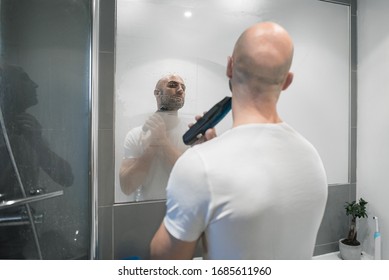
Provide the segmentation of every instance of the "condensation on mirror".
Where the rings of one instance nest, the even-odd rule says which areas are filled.
[[[186,124],[194,121],[194,116],[203,112],[225,96],[230,95],[225,70],[227,59],[237,38],[244,29],[256,22],[263,21],[274,21],[284,26],[293,37],[295,45],[295,54],[292,70],[295,76],[293,84],[287,91],[282,93],[279,104],[279,111],[283,120],[294,127],[313,143],[321,155],[331,184],[348,183],[349,133],[349,83],[350,79],[349,38],[349,6],[314,0],[278,0],[274,1],[258,0],[235,1],[202,0],[160,1],[118,0],[117,5],[115,121],[115,202],[120,203],[133,201],[164,199],[164,192],[168,175],[147,174],[160,184],[159,191],[142,199],[142,190],[125,195],[120,186],[119,173],[125,152],[124,145],[130,129],[143,126],[145,122],[157,109],[154,91],[157,81],[166,74],[177,74],[184,80],[186,88],[184,105],[178,112],[179,123]],[[216,127],[219,134],[231,127],[231,114]]]

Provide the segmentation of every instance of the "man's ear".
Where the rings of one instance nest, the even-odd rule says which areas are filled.
[[[291,72],[290,71],[287,75],[285,80],[282,86],[282,91],[286,90],[290,85],[293,81],[294,74]]]
[[[228,59],[226,73],[227,76],[230,80],[232,77],[232,71],[233,65],[233,61],[231,56],[228,56]]]
[[[161,94],[161,90],[155,89],[154,91],[154,95],[157,96],[159,96]]]

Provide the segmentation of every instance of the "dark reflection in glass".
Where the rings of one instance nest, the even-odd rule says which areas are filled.
[[[122,192],[128,195],[133,194],[136,201],[155,199],[161,199],[166,198],[165,189],[170,172],[174,164],[178,158],[187,148],[182,140],[182,135],[187,129],[187,123],[179,117],[178,112],[183,106],[185,102],[185,95],[186,87],[182,78],[177,75],[166,75],[157,82],[154,92],[157,105],[157,111],[149,117],[143,125],[132,129],[126,135],[124,146],[124,154],[120,169],[120,184]]]
[[[51,191],[40,187],[40,172],[44,172],[56,183],[65,188],[73,184],[74,178],[70,164],[62,158],[51,149],[42,135],[42,128],[38,120],[26,109],[38,104],[37,91],[38,86],[21,67],[10,65],[3,65],[0,69],[1,76],[0,95],[1,110],[6,130],[1,129],[0,142],[0,201],[4,201],[22,198],[23,194],[18,180],[18,176],[12,164],[10,151],[15,160],[26,196],[37,195]],[[32,237],[31,228],[28,222],[25,206],[0,209],[0,259],[25,259],[25,246],[32,243]],[[8,151],[5,140],[7,134],[12,150]],[[35,218],[39,219],[40,215],[32,211]]]

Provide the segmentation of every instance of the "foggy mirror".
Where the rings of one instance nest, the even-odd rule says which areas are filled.
[[[349,108],[349,6],[314,0],[248,0],[244,1],[210,0],[147,0],[117,0],[115,123],[115,203],[161,199],[165,199],[165,189],[170,171],[177,157],[189,147],[182,143],[182,135],[188,128],[188,124],[194,121],[194,116],[202,113],[224,97],[230,95],[225,69],[228,57],[232,52],[235,41],[244,29],[258,21],[274,21],[285,27],[294,39],[295,55],[291,70],[294,74],[294,82],[287,91],[282,93],[279,104],[279,112],[282,119],[294,127],[313,143],[321,154],[328,176],[329,183],[348,183]],[[216,128],[219,135],[232,125],[231,113]]]

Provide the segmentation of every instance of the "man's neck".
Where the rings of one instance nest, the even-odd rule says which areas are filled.
[[[169,130],[175,127],[176,127],[179,122],[178,111],[157,111],[157,113],[161,116],[165,123],[167,129]]]
[[[280,86],[273,86],[263,87],[261,91],[257,91],[253,92],[251,88],[245,84],[241,84],[241,85],[233,87],[232,100],[233,127],[246,124],[261,123],[280,123],[282,121],[277,112],[277,104],[280,94]]]
[[[283,120],[279,117],[276,106],[276,102],[234,102],[235,100],[233,99],[232,107],[233,121],[233,127],[235,127],[246,124],[265,123],[279,123]]]

